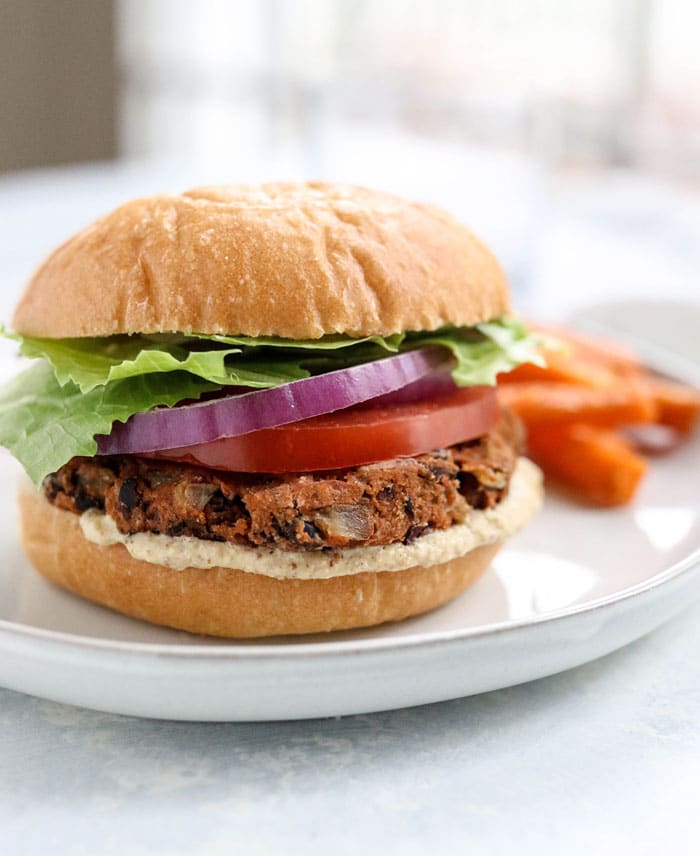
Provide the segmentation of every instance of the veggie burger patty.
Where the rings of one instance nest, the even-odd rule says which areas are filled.
[[[252,546],[269,545],[288,550],[306,550],[410,542],[430,531],[463,522],[471,509],[491,508],[503,499],[520,450],[521,436],[518,420],[507,410],[495,428],[481,438],[424,454],[339,471],[273,476],[226,473],[188,465],[128,456],[88,458],[76,457],[45,479],[42,487],[48,500],[60,508],[77,513],[93,508],[107,512],[123,534],[146,532],[232,542]]]

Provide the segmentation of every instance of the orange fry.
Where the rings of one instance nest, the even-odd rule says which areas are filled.
[[[645,459],[633,451],[629,444],[612,431],[581,424],[563,426],[540,427],[529,432],[528,441],[530,455],[543,469],[545,473],[558,479],[572,488],[584,499],[595,505],[610,507],[624,505],[632,499],[647,466]]]
[[[557,339],[570,346],[573,356],[604,366],[608,370],[621,377],[628,377],[640,374],[642,370],[638,359],[632,349],[611,340],[586,335],[562,326],[537,322],[531,322],[527,325],[535,332],[539,332]]]
[[[700,414],[700,391],[691,387],[657,379],[649,378],[646,385],[657,406],[657,421],[664,425],[672,427],[682,433],[689,433],[696,423]]]
[[[618,383],[608,388],[598,389],[561,383],[531,383],[506,384],[499,387],[499,397],[502,403],[512,409],[521,418],[528,428],[545,424],[569,424],[582,422],[601,427],[614,427],[625,424],[649,422],[654,421],[657,415],[657,406],[644,384],[632,382]]]
[[[531,363],[522,364],[510,372],[499,375],[498,382],[507,384],[529,382],[566,383],[593,388],[604,388],[612,385],[617,379],[617,375],[600,363],[585,358],[567,354],[544,350],[544,354],[547,364],[544,368]]]

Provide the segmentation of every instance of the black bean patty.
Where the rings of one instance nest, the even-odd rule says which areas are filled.
[[[44,480],[43,489],[47,499],[58,507],[76,513],[95,508],[110,514],[121,533],[147,532],[231,542],[251,546],[267,545],[291,551],[410,542],[427,532],[465,521],[471,509],[492,508],[504,498],[522,443],[520,427],[514,416],[506,411],[493,431],[479,439],[416,456],[336,471],[278,475],[227,473],[184,464],[132,456],[76,457]]]

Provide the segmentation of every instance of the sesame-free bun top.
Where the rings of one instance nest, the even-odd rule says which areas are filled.
[[[437,207],[407,201],[386,193],[345,185],[311,182],[205,187],[177,195],[158,195],[128,202],[69,239],[50,255],[28,284],[15,313],[12,327],[21,334],[52,338],[168,332],[314,338],[338,332],[353,336],[384,335],[410,330],[432,330],[447,324],[470,325],[502,315],[510,309],[504,274],[491,252],[462,224]]]

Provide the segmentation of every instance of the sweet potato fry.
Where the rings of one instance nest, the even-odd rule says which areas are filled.
[[[586,335],[562,326],[537,322],[528,322],[528,326],[534,331],[539,332],[557,339],[570,346],[572,355],[590,362],[599,364],[620,377],[631,377],[641,374],[642,368],[633,350],[623,345],[605,338],[600,338]]]
[[[657,421],[663,425],[669,426],[684,434],[689,433],[696,423],[700,414],[700,391],[691,387],[653,378],[649,378],[646,382],[649,392],[656,404],[658,412]]]
[[[532,383],[506,384],[499,387],[499,395],[501,402],[515,411],[528,428],[545,424],[561,424],[584,423],[601,427],[615,427],[623,424],[653,422],[657,415],[657,406],[647,387],[643,384],[633,382],[617,383],[610,387],[597,389],[561,383]]]
[[[612,431],[581,424],[564,426],[539,427],[529,432],[528,441],[530,456],[544,469],[545,473],[558,479],[576,491],[580,497],[595,505],[610,507],[623,505],[631,500],[647,467],[645,459],[634,452],[628,443]]]
[[[542,367],[529,363],[522,364],[510,372],[499,375],[498,382],[506,384],[528,382],[568,383],[573,385],[594,388],[605,388],[614,384],[619,377],[613,372],[600,363],[581,357],[566,353],[560,353],[543,349],[543,353],[547,362],[546,366]]]
[[[548,366],[523,365],[506,375],[499,376],[499,395],[502,403],[516,412],[528,429],[530,453],[549,475],[568,485],[583,500],[601,506],[618,506],[630,501],[648,465],[640,453],[661,454],[673,449],[700,419],[700,390],[661,380],[643,367],[630,350],[613,342],[584,335],[554,325],[532,324],[532,328],[557,339],[567,346],[566,351],[543,347]]]

